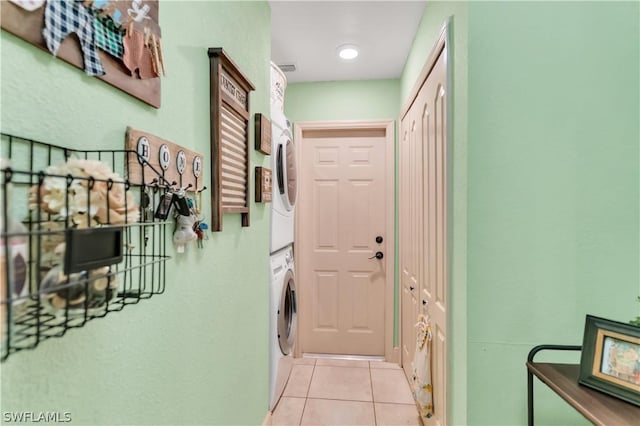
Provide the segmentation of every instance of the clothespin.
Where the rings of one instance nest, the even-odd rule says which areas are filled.
[[[109,4],[101,9],[97,16],[101,17],[110,16],[116,8],[113,4]]]
[[[124,22],[123,27],[126,27],[127,36],[132,38],[134,21],[133,21],[130,16],[125,23]]]
[[[148,47],[149,47],[150,36],[149,29],[149,28],[145,26],[144,29],[144,45]]]
[[[156,73],[156,75],[160,76],[161,72],[161,62],[159,56],[157,42],[155,35],[156,34],[151,34],[152,51],[152,55],[154,60],[153,63]]]
[[[164,76],[166,77],[165,65],[164,64],[163,52],[162,48],[161,39],[159,36],[157,39],[158,46],[159,60],[161,65],[163,77]]]

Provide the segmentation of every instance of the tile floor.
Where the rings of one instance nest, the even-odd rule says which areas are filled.
[[[292,372],[282,397],[273,414],[272,426],[309,425],[318,425],[337,426],[341,425],[390,426],[420,426],[420,419],[407,381],[401,368],[396,364],[377,361],[363,361],[328,359],[301,358],[295,360]]]

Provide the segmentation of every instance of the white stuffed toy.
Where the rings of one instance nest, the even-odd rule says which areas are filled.
[[[194,231],[193,228],[195,221],[195,216],[192,214],[187,216],[183,215],[178,215],[176,219],[177,223],[176,225],[176,229],[173,236],[173,241],[176,247],[176,251],[179,253],[184,253],[186,243],[192,240],[197,239],[197,235]]]

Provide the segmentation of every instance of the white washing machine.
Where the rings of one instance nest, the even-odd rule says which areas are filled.
[[[294,217],[297,194],[297,173],[295,148],[290,124],[282,112],[272,106],[272,154],[273,186],[271,224],[271,243],[270,252],[273,253],[293,243],[294,239]]]
[[[293,250],[290,246],[273,254],[270,259],[271,268],[270,309],[270,377],[269,410],[273,411],[283,392],[292,369],[293,361],[293,352],[296,335],[297,319],[297,299],[294,270]]]

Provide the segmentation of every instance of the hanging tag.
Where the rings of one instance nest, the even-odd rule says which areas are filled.
[[[190,216],[191,214],[186,198],[184,196],[184,191],[180,191],[177,195],[176,193],[174,197],[174,202],[176,206],[176,208],[179,214],[183,216]]]
[[[166,192],[162,197],[158,206],[155,213],[155,217],[162,220],[166,220],[168,218],[172,203],[175,195],[171,192]]]
[[[151,198],[148,192],[148,188],[145,187],[142,191],[141,202],[140,206],[142,211],[142,222],[149,222],[153,220],[154,213],[151,204]]]

